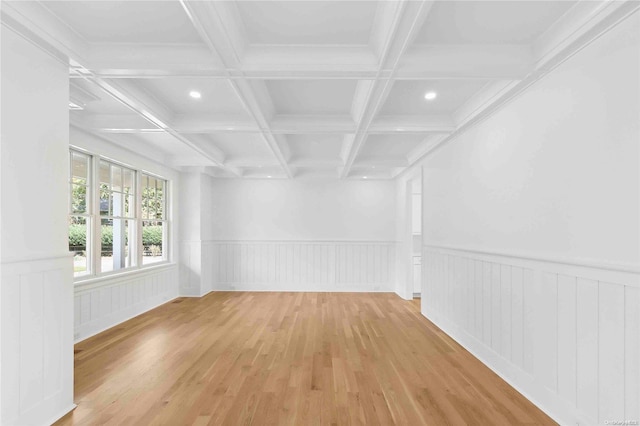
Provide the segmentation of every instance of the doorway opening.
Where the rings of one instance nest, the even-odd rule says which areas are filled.
[[[411,250],[412,262],[413,299],[421,298],[422,292],[422,273],[421,275],[422,261],[422,178],[416,178],[411,181],[411,227],[412,233],[411,240],[412,252]]]

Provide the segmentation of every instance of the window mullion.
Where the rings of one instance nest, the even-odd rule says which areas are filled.
[[[135,243],[136,251],[137,267],[143,267],[143,257],[144,251],[143,242],[142,219],[142,173],[136,171],[135,176],[135,215],[136,245]]]
[[[97,155],[92,157],[91,178],[92,176],[91,185],[91,209],[92,242],[92,248],[91,259],[94,275],[100,274],[101,270],[101,242],[102,238],[101,231],[100,204],[100,159]]]

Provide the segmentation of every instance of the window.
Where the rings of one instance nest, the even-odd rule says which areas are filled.
[[[134,182],[136,171],[100,159],[99,178],[99,205],[101,230],[100,228],[101,239],[100,272],[108,272],[131,267],[136,265],[135,246],[136,237],[135,230],[135,197]]]
[[[91,173],[91,157],[78,152],[72,151],[70,157],[70,175],[69,236],[69,250],[74,253],[74,276],[81,276],[91,274],[91,265],[88,259],[90,259],[91,247],[90,233],[91,225],[91,201],[90,197]]]
[[[167,231],[166,227],[165,212],[165,193],[166,181],[150,175],[143,174],[141,186],[142,190],[142,236],[143,252],[142,261],[143,265],[160,261],[165,260],[165,236]]]
[[[168,222],[166,212],[166,196],[167,180],[94,156],[71,149],[70,158],[69,248],[74,254],[74,277],[90,276],[138,267],[167,260],[167,234]]]

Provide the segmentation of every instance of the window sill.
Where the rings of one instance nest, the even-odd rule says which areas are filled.
[[[158,262],[158,264],[125,270],[121,272],[109,273],[102,275],[89,277],[87,278],[82,277],[74,280],[74,287],[75,291],[92,289],[107,284],[111,285],[134,278],[143,276],[178,267],[177,263],[166,261],[164,262]]]

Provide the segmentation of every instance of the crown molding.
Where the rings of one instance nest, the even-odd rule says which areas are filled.
[[[485,120],[521,94],[530,86],[542,78],[558,66],[618,24],[627,17],[640,9],[640,2],[636,0],[602,2],[586,1],[579,2],[538,39],[533,43],[534,61],[535,65],[533,70],[521,80],[505,81],[486,86],[476,97],[452,114],[457,127],[451,134],[430,147],[407,168],[396,176],[401,177],[412,172],[415,167],[436,150],[455,139],[473,126]]]

